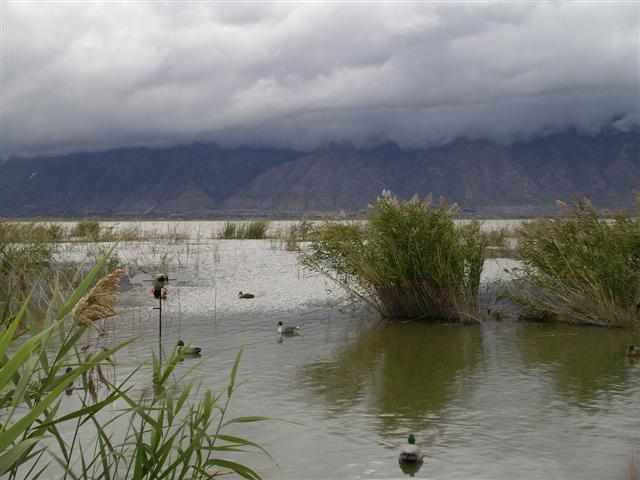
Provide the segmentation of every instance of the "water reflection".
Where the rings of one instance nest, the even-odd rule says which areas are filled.
[[[332,360],[314,363],[302,369],[303,380],[315,395],[323,399],[329,415],[341,414],[350,408],[363,403],[369,412],[378,416],[378,430],[385,434],[404,426],[414,430],[423,429],[429,424],[429,415],[440,411],[452,401],[469,395],[473,388],[472,379],[482,348],[482,338],[480,326],[437,325],[422,323],[379,322],[369,327],[362,329],[354,340],[345,345],[334,355]]]
[[[420,470],[423,464],[422,459],[421,461],[412,463],[408,463],[400,461],[398,461],[400,468],[402,472],[410,477],[414,477]]]
[[[625,349],[637,334],[632,331],[594,327],[578,327],[567,325],[527,325],[516,329],[516,340],[524,366],[529,369],[543,367],[549,371],[553,387],[556,393],[572,404],[585,406],[592,404],[597,397],[617,392],[629,388],[629,380],[637,366],[625,354]]]

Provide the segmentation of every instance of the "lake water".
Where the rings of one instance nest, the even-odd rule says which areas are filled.
[[[407,434],[413,432],[426,457],[415,477],[437,479],[470,478],[497,479],[629,479],[628,457],[640,458],[640,364],[625,357],[624,350],[629,343],[640,344],[640,333],[636,330],[497,322],[468,326],[380,321],[375,314],[350,307],[342,291],[326,278],[302,270],[295,255],[270,241],[200,240],[189,245],[165,246],[148,243],[120,245],[120,258],[144,265],[158,264],[163,254],[183,283],[171,285],[168,301],[164,302],[163,345],[168,350],[181,338],[204,348],[202,359],[186,359],[183,369],[199,364],[194,374],[215,391],[224,388],[236,353],[245,346],[237,378],[244,382],[232,401],[231,415],[263,415],[281,419],[229,429],[227,433],[240,434],[266,447],[276,462],[257,452],[234,457],[253,467],[266,479],[318,479],[405,478],[397,462],[398,445],[405,443]],[[142,333],[144,337],[117,357],[118,362],[147,361],[158,347],[157,303],[146,284],[121,295],[123,314],[110,322],[110,340],[117,341]],[[503,269],[513,267],[513,260],[488,259],[482,281],[490,283],[504,275]],[[303,324],[300,336],[281,338],[276,332],[276,322]],[[146,369],[136,379],[140,392],[152,382]],[[250,301],[236,298],[239,290],[256,294]]]

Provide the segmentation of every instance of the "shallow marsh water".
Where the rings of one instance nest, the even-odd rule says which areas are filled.
[[[235,457],[256,468],[265,479],[403,478],[397,459],[398,447],[412,431],[426,456],[417,478],[556,479],[629,479],[627,460],[633,454],[640,459],[640,363],[625,358],[624,347],[630,343],[640,344],[640,332],[631,330],[494,322],[472,326],[380,321],[374,314],[348,307],[340,290],[328,280],[300,269],[295,255],[268,241],[202,240],[191,244],[160,248],[155,244],[120,244],[120,258],[150,265],[160,262],[163,252],[185,283],[170,286],[169,299],[164,303],[163,346],[169,350],[179,338],[204,347],[203,358],[185,360],[184,368],[198,365],[193,375],[216,391],[225,386],[236,351],[244,344],[238,379],[246,382],[233,398],[231,415],[264,415],[285,420],[240,426],[231,431],[256,441],[269,450],[277,464],[258,453]],[[122,295],[123,314],[110,322],[111,342],[142,333],[144,337],[117,358],[119,362],[148,361],[158,342],[157,303],[144,285]],[[483,278],[485,283],[496,280],[514,261],[488,260]],[[276,333],[276,321],[304,325],[299,336],[281,338]],[[136,377],[140,392],[152,383],[146,369]],[[237,299],[239,289],[256,294],[254,300]],[[124,375],[128,367],[120,367],[118,376]]]

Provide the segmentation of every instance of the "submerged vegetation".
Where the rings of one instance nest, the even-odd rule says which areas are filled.
[[[138,479],[179,478],[201,479],[212,478],[232,471],[245,478],[256,479],[260,476],[249,467],[219,456],[228,452],[240,452],[250,448],[267,453],[262,447],[246,439],[223,433],[224,428],[232,424],[260,421],[262,417],[226,418],[230,401],[237,388],[235,380],[242,349],[235,359],[228,384],[217,393],[210,390],[200,391],[199,385],[185,378],[189,370],[175,381],[182,355],[175,351],[164,364],[154,357],[148,377],[152,379],[153,387],[151,397],[137,398],[131,393],[135,378],[149,370],[140,364],[120,383],[109,372],[115,368],[115,354],[136,339],[111,346],[99,332],[115,311],[119,271],[114,271],[96,281],[107,260],[107,255],[96,265],[66,301],[51,300],[46,314],[37,319],[28,312],[29,301],[25,301],[15,317],[3,321],[0,330],[0,405],[4,412],[0,420],[0,476],[11,479],[48,477],[89,479],[102,478],[134,478]],[[128,427],[122,432],[113,426],[123,419]],[[62,401],[65,395],[78,395],[78,402]]]
[[[608,326],[627,326],[640,325],[640,220],[622,212],[607,218],[599,218],[588,197],[576,202],[570,208],[563,204],[558,205],[570,215],[556,218],[538,219],[523,226],[518,232],[518,252],[524,267],[512,271],[514,282],[509,296],[523,309],[525,319],[550,320]]]
[[[436,207],[431,207],[431,196],[423,201],[416,197],[408,202],[401,202],[391,196],[391,192],[385,191],[367,213],[367,222],[363,225],[328,224],[321,228],[319,239],[311,243],[309,251],[302,254],[302,262],[311,269],[327,275],[352,294],[380,313],[385,318],[441,320],[467,322],[477,320],[477,297],[484,257],[485,246],[478,222],[457,226],[454,222],[457,204],[448,209],[443,198]]]

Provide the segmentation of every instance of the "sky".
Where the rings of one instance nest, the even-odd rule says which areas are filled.
[[[408,148],[443,144],[462,137],[509,142],[573,128],[593,134],[608,126],[625,130],[640,124],[640,2],[460,3],[289,3],[13,2],[1,0],[0,153],[4,157],[19,155],[47,155],[130,146],[166,146],[180,143],[215,142],[224,146],[255,145],[313,149],[331,143],[348,143],[360,146],[392,141]]]

